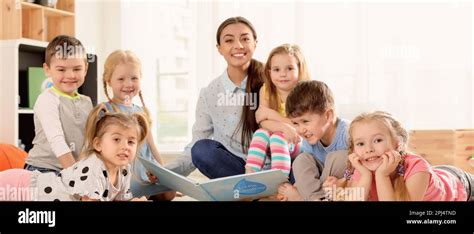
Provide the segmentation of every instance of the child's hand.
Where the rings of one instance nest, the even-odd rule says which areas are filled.
[[[155,184],[158,182],[158,178],[151,173],[147,171],[146,173],[150,182],[150,183]]]
[[[101,201],[97,199],[92,199],[86,196],[82,196],[80,199],[80,201]]]
[[[338,179],[336,177],[332,176],[328,176],[326,180],[324,182],[322,186],[323,186],[323,188],[327,187],[331,187],[335,185],[337,186]]]
[[[288,198],[281,194],[277,194],[276,199],[278,199],[280,201],[287,201],[288,199]]]
[[[148,201],[148,199],[144,196],[143,196],[139,198],[132,198],[131,201]]]
[[[265,108],[263,107],[259,107],[255,113],[256,122],[259,123],[260,123],[265,120],[267,119],[267,117],[266,113],[263,109]]]
[[[302,201],[303,199],[297,190],[296,186],[294,186],[288,183],[284,183],[279,186],[278,191],[277,198],[281,201]]]
[[[357,170],[363,175],[370,175],[371,173],[369,169],[368,170],[365,166],[364,167],[360,161],[360,157],[355,153],[353,153],[348,156],[349,160],[353,167]]]
[[[385,152],[382,156],[383,160],[381,165],[377,168],[376,172],[376,176],[388,176],[393,172],[397,169],[396,168],[401,160],[401,156],[400,153],[394,150],[393,150]]]
[[[300,138],[296,130],[293,126],[291,126],[288,124],[283,124],[286,126],[283,128],[283,132],[284,136],[288,143],[295,144],[295,145],[299,143],[300,142]]]

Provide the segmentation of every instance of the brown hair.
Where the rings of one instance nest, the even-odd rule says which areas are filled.
[[[100,154],[95,149],[93,145],[93,140],[96,138],[100,138],[104,135],[107,130],[107,127],[111,125],[118,125],[125,128],[136,128],[138,135],[138,139],[137,150],[143,143],[149,131],[149,126],[146,118],[142,114],[138,113],[129,114],[119,113],[112,113],[108,111],[104,104],[99,104],[91,111],[88,117],[86,124],[86,129],[84,149],[81,155],[81,158],[87,157],[94,153]]]
[[[84,47],[80,41],[74,37],[69,36],[65,35],[58,35],[48,44],[45,53],[45,63],[50,67],[51,58],[54,56],[61,59],[66,59],[71,56],[84,57],[85,63],[87,63],[87,55]]]
[[[286,44],[282,44],[271,51],[269,56],[265,65],[265,86],[269,96],[269,107],[274,110],[278,111],[281,104],[281,100],[278,96],[277,88],[276,87],[271,80],[271,60],[275,55],[280,54],[285,54],[296,57],[299,74],[298,77],[298,81],[310,80],[310,76],[307,67],[306,61],[303,55],[299,46],[297,45]]]
[[[239,123],[232,136],[233,137],[241,128],[242,130],[241,140],[242,146],[242,151],[246,154],[251,139],[253,134],[259,127],[256,121],[255,116],[255,110],[252,109],[248,102],[244,104],[241,117]],[[260,62],[254,59],[251,59],[250,64],[248,68],[247,74],[246,95],[257,95],[257,101],[259,90],[263,83],[264,69],[264,65]],[[252,32],[254,40],[258,38],[254,26],[246,18],[239,16],[229,18],[222,22],[218,28],[216,35],[217,44],[220,45],[220,37],[224,28],[228,26],[228,25],[240,23],[245,24]],[[258,103],[255,104],[258,106]]]
[[[298,117],[304,114],[309,112],[313,113],[322,114],[326,109],[330,108],[334,108],[335,104],[333,94],[329,87],[323,82],[314,80],[309,81],[302,81],[298,83],[288,96],[286,102],[286,112],[288,117]]]
[[[349,136],[348,140],[349,150],[349,154],[352,154],[354,151],[354,143],[352,138],[352,134],[354,129],[355,124],[362,122],[377,121],[385,126],[389,132],[394,142],[398,142],[400,145],[400,150],[404,153],[406,150],[408,139],[408,132],[401,126],[400,122],[395,119],[392,115],[386,112],[380,111],[374,111],[376,112],[363,113],[354,118],[350,125],[349,130]],[[395,179],[394,186],[395,199],[398,201],[406,201],[411,200],[405,184],[405,180],[403,175],[396,174],[398,175]],[[347,165],[347,169],[352,172],[354,170],[349,160],[348,159]],[[400,164],[404,164],[403,156]]]
[[[115,112],[120,112],[120,110],[109,96],[108,90],[107,89],[107,85],[110,81],[113,73],[117,65],[122,64],[132,64],[140,68],[140,77],[141,75],[141,63],[138,57],[132,51],[124,50],[126,51],[120,50],[116,50],[109,55],[106,60],[104,64],[103,83],[104,91],[106,96],[112,107]],[[139,90],[138,95],[142,104],[145,114],[149,123],[151,123],[150,113],[145,104],[144,101],[141,90]]]

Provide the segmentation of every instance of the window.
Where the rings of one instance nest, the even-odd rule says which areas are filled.
[[[146,104],[152,115],[152,130],[159,152],[174,152],[181,151],[190,140],[190,112],[194,113],[189,104],[195,102],[197,94],[190,83],[194,77],[192,77],[195,57],[192,53],[194,37],[193,17],[196,7],[188,1],[169,1],[163,2],[141,1],[135,2],[123,1],[121,7],[121,26],[123,49],[133,50],[140,58],[142,62],[142,90]]]

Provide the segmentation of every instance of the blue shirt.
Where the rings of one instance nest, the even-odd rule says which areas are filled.
[[[304,138],[303,142],[302,147],[303,152],[311,153],[315,158],[324,164],[327,155],[331,152],[341,150],[348,150],[348,128],[349,124],[348,121],[338,118],[337,117],[336,126],[336,132],[335,137],[329,146],[324,147],[320,139],[316,144],[310,145]]]
[[[230,79],[226,70],[220,76],[215,79],[206,87],[200,91],[198,102],[196,107],[195,122],[192,129],[192,141],[185,147],[183,155],[164,167],[183,175],[188,175],[195,170],[191,157],[191,149],[195,142],[202,139],[212,139],[221,143],[228,150],[235,155],[245,160],[246,156],[242,151],[241,144],[241,128],[234,135],[234,132],[238,125],[242,114],[243,99],[245,96],[245,89],[247,81],[247,77],[241,82],[240,86],[235,85]]]

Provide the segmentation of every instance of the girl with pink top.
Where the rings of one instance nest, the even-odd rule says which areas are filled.
[[[385,112],[378,111],[370,113],[365,113],[358,116],[352,121],[349,130],[349,147],[348,166],[344,174],[344,178],[340,179],[331,176],[327,178],[323,185],[328,200],[401,201],[474,201],[474,175],[455,167],[446,165],[440,166],[432,166],[422,157],[412,153],[405,152],[408,140],[408,133],[395,118]],[[302,200],[301,195],[294,189],[287,189],[283,186],[279,188],[279,196],[285,197],[289,200]]]
[[[349,160],[347,169],[340,185],[363,189],[364,200],[379,201],[472,201],[474,197],[474,175],[452,166],[431,166],[423,157],[405,151],[408,140],[408,132],[402,128],[399,122],[386,112],[377,111],[377,112],[361,114],[352,121],[349,130]]]

